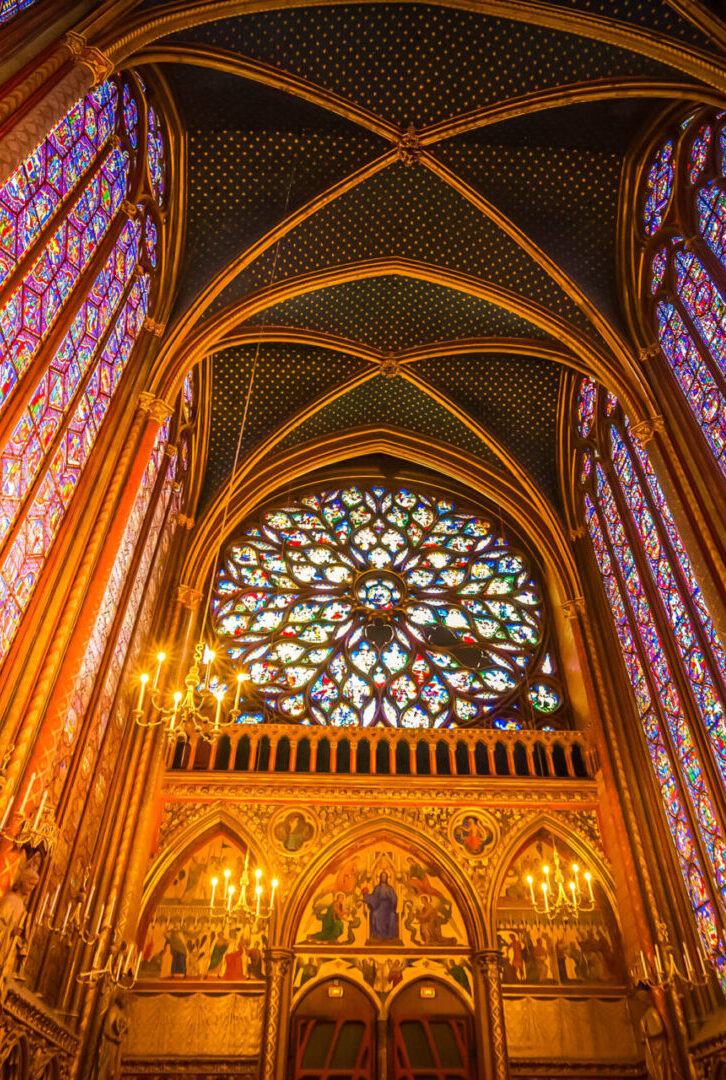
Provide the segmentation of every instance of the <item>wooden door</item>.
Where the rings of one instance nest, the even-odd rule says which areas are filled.
[[[394,1001],[391,1013],[390,1061],[389,1070],[390,1080],[472,1080],[477,1076],[471,1017],[463,1002],[442,983],[428,980],[413,983]],[[420,996],[423,988],[427,996]]]
[[[291,1059],[293,1080],[376,1080],[375,1027],[376,1016],[373,1005],[366,994],[345,980],[329,980],[315,986],[299,1003],[292,1020]]]

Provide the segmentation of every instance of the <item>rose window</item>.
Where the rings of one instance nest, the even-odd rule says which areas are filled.
[[[214,629],[235,667],[247,671],[254,694],[276,719],[325,724],[430,727],[509,720],[496,726],[524,726],[516,720],[526,699],[529,716],[546,718],[560,707],[551,657],[543,651],[543,603],[525,556],[513,548],[498,528],[444,499],[401,489],[353,487],[303,498],[267,512],[226,550],[215,585],[213,612]]]

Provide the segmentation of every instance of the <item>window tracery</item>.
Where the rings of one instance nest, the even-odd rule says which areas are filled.
[[[212,620],[233,664],[246,670],[260,698],[276,719],[337,725],[435,727],[472,723],[509,727],[563,722],[563,700],[548,639],[543,597],[528,561],[493,524],[440,498],[404,489],[353,487],[306,496],[267,512],[226,550],[215,585]]]
[[[580,486],[584,514],[629,679],[646,746],[704,949],[715,959],[722,981],[726,983],[726,959],[723,955],[723,928],[726,911],[726,845],[718,810],[720,793],[715,785],[726,784],[726,656],[679,531],[646,450],[633,438],[627,418],[612,396],[595,387],[596,400],[591,431],[586,439],[579,435],[582,403],[576,415]],[[594,384],[585,378],[580,388],[580,403],[593,397]]]
[[[668,365],[722,474],[726,475],[726,245],[725,114],[701,111],[675,126],[673,132],[654,153],[644,181],[639,224],[642,259],[641,295]]]
[[[22,397],[26,403],[0,455],[0,661],[6,655],[153,302],[163,254],[163,222],[156,194],[164,169],[162,124],[150,106],[147,111],[136,76],[110,78],[75,105],[0,190],[0,336],[3,358],[0,374],[0,416],[11,398]],[[148,151],[139,149],[140,116],[148,115]],[[153,146],[154,164],[146,163]]]

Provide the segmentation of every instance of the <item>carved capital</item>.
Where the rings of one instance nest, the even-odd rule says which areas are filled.
[[[658,358],[660,354],[660,347],[658,343],[653,343],[639,350],[638,354],[638,358],[641,364],[645,364]]]
[[[273,979],[284,979],[291,969],[294,957],[293,951],[288,949],[272,947],[267,951],[268,961],[271,973]]]
[[[487,949],[472,954],[472,963],[480,972],[485,978],[488,983],[499,987],[502,964],[502,956],[498,949]]]
[[[139,396],[139,407],[142,412],[148,413],[151,418],[161,424],[173,413],[173,409],[163,399],[159,398],[148,392],[142,392]]]
[[[85,46],[75,58],[75,62],[88,68],[93,76],[93,86],[97,85],[103,82],[112,72],[114,68],[113,62],[99,48],[92,46]]]
[[[195,523],[194,518],[180,513],[176,518],[176,522],[179,527],[189,530],[193,528]]]
[[[70,55],[73,60],[78,60],[86,46],[86,39],[83,35],[73,31],[69,31],[63,38],[63,44],[68,48]]]
[[[585,601],[583,596],[577,596],[566,601],[561,605],[561,609],[566,619],[573,621],[585,613]]]
[[[586,537],[587,531],[584,525],[580,525],[570,530],[569,535],[570,540],[573,541]]]
[[[139,208],[136,204],[124,198],[119,205],[119,210],[129,218],[134,218],[138,214]]]
[[[164,448],[163,452],[167,457],[172,458],[176,456],[177,452],[177,446],[171,443],[167,443]]]
[[[147,316],[142,325],[142,329],[152,334],[157,337],[162,337],[165,330],[165,324],[158,322]]]
[[[423,152],[423,148],[420,138],[417,134],[413,125],[409,125],[406,131],[399,140],[397,147],[398,158],[404,165],[409,166],[420,162]]]
[[[177,593],[176,598],[177,602],[190,610],[195,610],[204,597],[203,592],[187,584],[179,584],[177,588]]]
[[[656,435],[664,432],[665,428],[665,422],[663,416],[658,415],[639,422],[631,426],[630,431],[633,437],[641,446],[645,447]]]

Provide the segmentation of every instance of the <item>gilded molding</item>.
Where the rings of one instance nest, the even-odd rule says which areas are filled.
[[[179,513],[177,516],[176,521],[178,526],[185,529],[190,530],[194,527],[195,522],[193,517]],[[195,592],[197,590],[191,590]]]
[[[143,391],[139,396],[139,407],[140,411],[148,414],[151,419],[161,424],[173,413],[173,407],[162,399],[147,391]]]
[[[89,46],[82,49],[81,54],[76,58],[76,63],[87,68],[90,71],[93,78],[93,86],[98,85],[108,78],[114,69],[113,61],[99,49],[93,46]]]

